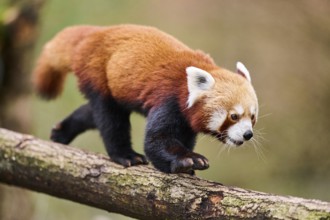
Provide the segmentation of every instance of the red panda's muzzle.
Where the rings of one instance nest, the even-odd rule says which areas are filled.
[[[219,132],[213,132],[210,134],[220,141],[225,144],[231,143],[237,146],[243,145],[244,141],[235,140],[229,137],[226,130],[222,132],[217,133]]]

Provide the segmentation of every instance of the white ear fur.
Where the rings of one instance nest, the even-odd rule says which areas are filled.
[[[215,82],[214,78],[208,72],[203,70],[196,67],[191,66],[186,68],[188,90],[189,94],[187,102],[189,108],[200,98],[205,91],[209,90],[214,86]]]
[[[237,73],[241,75],[246,78],[250,83],[251,81],[251,79],[250,74],[246,67],[245,67],[243,63],[239,62],[237,62],[236,67],[237,69]]]

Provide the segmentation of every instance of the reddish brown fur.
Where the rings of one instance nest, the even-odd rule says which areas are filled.
[[[38,91],[43,97],[54,98],[61,92],[65,76],[70,71],[74,71],[78,77],[79,87],[83,90],[87,84],[104,95],[112,95],[116,100],[131,103],[142,103],[145,110],[160,105],[166,99],[174,96],[178,98],[182,112],[184,112],[195,131],[202,131],[205,124],[204,119],[209,113],[200,109],[202,104],[197,103],[186,112],[188,94],[186,68],[191,65],[209,72],[220,85],[218,90],[223,92],[222,85],[223,80],[228,81],[225,86],[229,86],[233,84],[248,84],[247,80],[237,74],[232,73],[216,66],[212,58],[200,51],[193,50],[171,36],[155,28],[135,25],[122,25],[110,27],[78,26],[65,29],[46,45],[35,70],[35,83]],[[240,97],[231,97],[221,101],[226,109],[230,108]]]
[[[42,97],[50,99],[54,98],[60,94],[63,88],[63,84],[67,73],[73,70],[72,68],[73,62],[72,60],[76,52],[76,47],[80,44],[82,39],[94,32],[103,29],[99,27],[89,26],[80,26],[78,27],[72,27],[64,29],[64,30],[56,35],[53,40],[52,40],[45,45],[41,55],[38,60],[36,67],[34,71],[33,81],[37,91]]]

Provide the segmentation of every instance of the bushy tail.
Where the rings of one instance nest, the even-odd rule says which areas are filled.
[[[44,52],[39,58],[35,69],[33,75],[33,80],[34,86],[37,92],[42,98],[47,99],[53,99],[57,97],[62,92],[65,79],[68,72],[68,70],[62,69],[58,67],[54,66],[52,66],[50,61],[48,57]]]
[[[46,99],[53,99],[57,97],[61,93],[63,89],[63,85],[67,74],[72,70],[72,59],[74,55],[76,47],[83,39],[91,34],[104,29],[103,27],[91,26],[72,26],[74,27],[69,27],[60,32],[51,40],[46,44],[40,56],[33,74],[33,79],[36,91],[42,97]]]

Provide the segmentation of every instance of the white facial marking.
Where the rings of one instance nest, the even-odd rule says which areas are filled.
[[[215,131],[215,132],[219,131],[219,129],[222,125],[226,119],[227,115],[227,112],[225,110],[221,109],[212,113],[211,117],[210,118],[207,127],[210,131]]]
[[[250,82],[251,82],[251,79],[250,74],[246,67],[245,67],[243,63],[239,62],[237,62],[236,66],[237,70],[237,74],[238,73],[242,75]]]
[[[215,83],[215,81],[213,77],[207,72],[203,70],[196,67],[191,66],[186,68],[187,78],[187,82],[189,95],[187,100],[188,108],[192,107],[195,102],[202,96],[205,91],[212,89]]]
[[[256,107],[252,106],[251,105],[250,110],[251,115],[254,115],[255,113],[255,108]]]
[[[253,114],[255,118],[256,121],[258,116],[258,111],[257,107],[253,106],[250,108],[251,113],[250,111],[252,117]]]
[[[244,111],[244,109],[241,105],[237,105],[233,107],[234,109],[237,113],[237,114],[242,115],[243,115]]]
[[[242,142],[244,141],[244,137],[243,136],[245,132],[249,130],[252,131],[252,124],[250,119],[242,119],[237,123],[233,125],[229,128],[227,132],[228,138],[227,143],[230,144],[234,144],[231,140]]]

